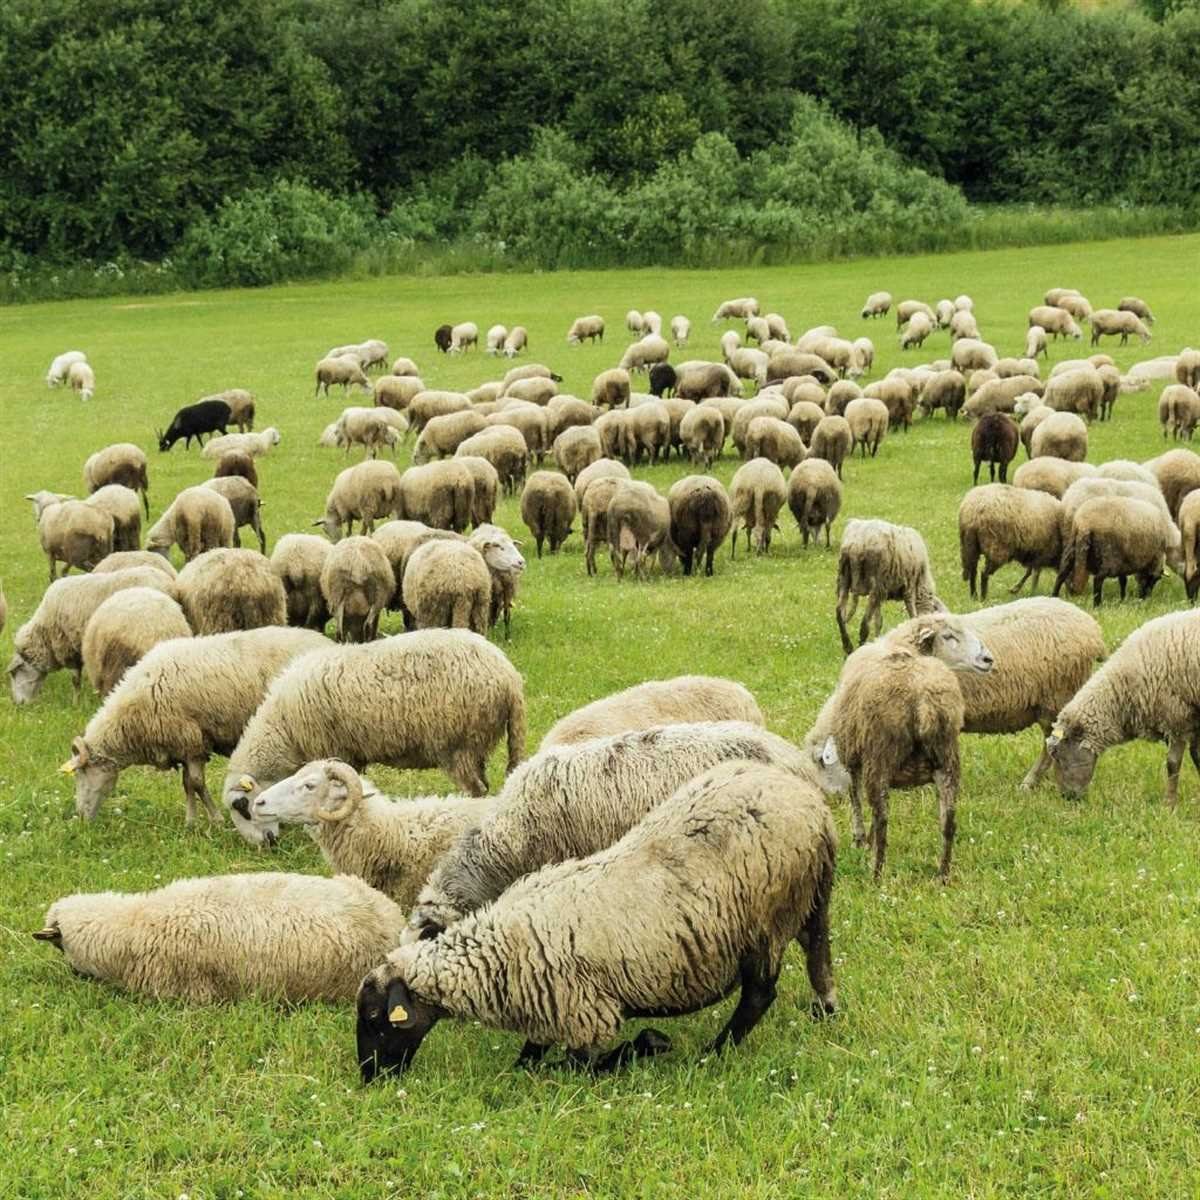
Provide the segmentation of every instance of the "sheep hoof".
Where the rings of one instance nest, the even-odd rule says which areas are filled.
[[[868,839],[864,833],[856,833],[858,832],[852,834],[852,843],[855,847],[860,848],[866,847],[868,843]]]
[[[838,1010],[836,1002],[831,1000],[814,999],[811,1004],[810,1012],[813,1020],[821,1020],[838,1015]]]
[[[634,1053],[639,1057],[649,1057],[669,1052],[672,1046],[671,1039],[665,1034],[653,1028],[645,1028],[637,1035],[633,1042]]]

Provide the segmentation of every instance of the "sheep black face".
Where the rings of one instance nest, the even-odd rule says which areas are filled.
[[[1061,725],[1055,725],[1046,741],[1054,766],[1057,781],[1064,796],[1079,800],[1085,793],[1092,779],[1099,755],[1083,743],[1081,732],[1065,730]]]
[[[367,976],[360,988],[357,1004],[357,1055],[363,1083],[370,1084],[379,1075],[398,1074],[407,1069],[425,1037],[442,1015],[440,1010],[413,997],[400,978],[389,979],[390,969],[386,965]]]

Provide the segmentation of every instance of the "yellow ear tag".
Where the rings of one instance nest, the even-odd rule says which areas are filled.
[[[1062,726],[1055,724],[1051,730],[1051,736],[1056,739],[1061,741],[1064,736],[1064,730]]]
[[[389,1021],[394,1024],[400,1024],[408,1019],[408,1012],[403,1006],[397,1005],[389,1012]]]
[[[247,793],[253,791],[256,785],[254,779],[247,775],[243,775],[239,780],[237,785],[240,790]]]
[[[76,760],[72,758],[61,765],[58,769],[59,772],[64,774],[73,775],[77,768]]]

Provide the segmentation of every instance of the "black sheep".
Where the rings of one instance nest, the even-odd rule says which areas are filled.
[[[230,406],[223,400],[209,399],[181,408],[175,415],[166,432],[157,430],[160,451],[168,451],[181,438],[185,439],[185,448],[189,447],[192,436],[203,446],[203,434],[219,433],[224,435],[232,418]]]
[[[649,390],[651,394],[659,398],[674,391],[677,381],[677,376],[673,367],[667,363],[657,363],[649,369]]]
[[[989,478],[995,482],[997,465],[1001,483],[1007,483],[1007,467],[1015,456],[1020,442],[1018,426],[1010,417],[1003,413],[988,413],[980,417],[973,430],[971,440],[974,465],[973,484],[978,484],[981,464],[986,461],[989,466]]]
[[[443,324],[436,329],[434,335],[435,344],[441,352],[447,353],[450,347],[452,340],[452,327],[448,324]]]

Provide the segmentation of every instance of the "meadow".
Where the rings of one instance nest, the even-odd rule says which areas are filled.
[[[947,888],[935,881],[939,838],[933,789],[893,794],[888,868],[880,887],[850,840],[847,805],[834,803],[843,842],[833,903],[835,964],[843,1013],[828,1023],[810,1021],[804,966],[791,951],[775,1005],[740,1050],[705,1059],[700,1050],[727,1014],[724,1006],[661,1025],[674,1038],[674,1053],[611,1077],[513,1070],[518,1037],[444,1021],[402,1081],[359,1087],[349,1009],[245,1003],[206,1009],[134,999],[73,976],[54,951],[28,938],[54,897],[78,890],[140,890],[186,875],[261,869],[321,871],[320,855],[297,830],[266,854],[244,845],[229,826],[185,828],[178,776],[131,768],[91,825],[74,818],[72,782],[55,771],[97,703],[87,686],[78,707],[61,672],[27,708],[0,699],[0,1128],[0,1197],[403,1197],[838,1197],[1181,1196],[1199,1192],[1200,874],[1195,854],[1200,782],[1185,764],[1178,812],[1162,806],[1164,747],[1134,744],[1107,754],[1084,801],[1066,802],[1049,778],[1032,794],[1016,787],[1039,748],[1036,728],[1014,737],[965,737],[954,878]],[[10,610],[1,655],[47,584],[25,492],[79,489],[82,460],[108,442],[135,440],[150,453],[152,514],[211,471],[196,449],[159,454],[153,434],[181,405],[228,386],[258,393],[258,428],[276,424],[283,441],[259,466],[268,539],[312,524],[344,456],[315,444],[343,400],[313,398],[311,365],[331,345],[377,336],[417,360],[430,387],[467,388],[504,370],[484,355],[439,356],[431,332],[445,320],[527,325],[532,359],[553,365],[576,395],[621,354],[627,307],[690,315],[694,337],[682,357],[719,357],[711,314],[723,298],[751,293],[799,332],[821,322],[876,340],[876,370],[948,355],[947,333],[902,356],[892,320],[860,321],[861,301],[875,288],[927,299],[971,293],[983,334],[1004,353],[1020,353],[1027,311],[1051,285],[1077,286],[1098,307],[1141,294],[1158,316],[1151,347],[1104,345],[1121,365],[1197,342],[1200,235],[792,267],[403,278],[0,309],[0,411],[3,415],[0,571]],[[606,561],[587,579],[577,531],[559,556],[529,560],[506,651],[525,677],[531,749],[553,720],[586,701],[643,680],[694,671],[736,677],[755,692],[773,730],[799,740],[835,681],[842,659],[833,616],[835,548],[804,549],[787,513],[767,558],[719,553],[716,575],[617,583]],[[973,608],[959,569],[955,508],[971,481],[968,428],[937,417],[887,437],[877,459],[847,463],[842,517],[876,516],[917,526],[929,544],[941,596],[957,611]],[[1119,399],[1113,421],[1091,426],[1091,461],[1159,454],[1155,388]],[[1098,613],[1110,648],[1147,619],[1186,605],[1182,581],[1167,577],[1147,601],[1108,602]],[[99,381],[91,404],[41,382],[51,357],[66,348],[86,349]],[[442,774],[371,771],[386,790],[415,794],[450,790]],[[571,349],[563,340],[572,317],[593,311],[609,321],[605,344]],[[674,460],[634,472],[664,490],[689,468]],[[1011,566],[993,579],[992,603],[1004,602],[1019,573]],[[523,537],[516,500],[503,500],[496,521]],[[1086,343],[1052,343],[1050,362],[1087,352]],[[737,466],[728,447],[714,473],[727,484]],[[637,937],[636,908],[652,897],[630,897],[628,937]]]

